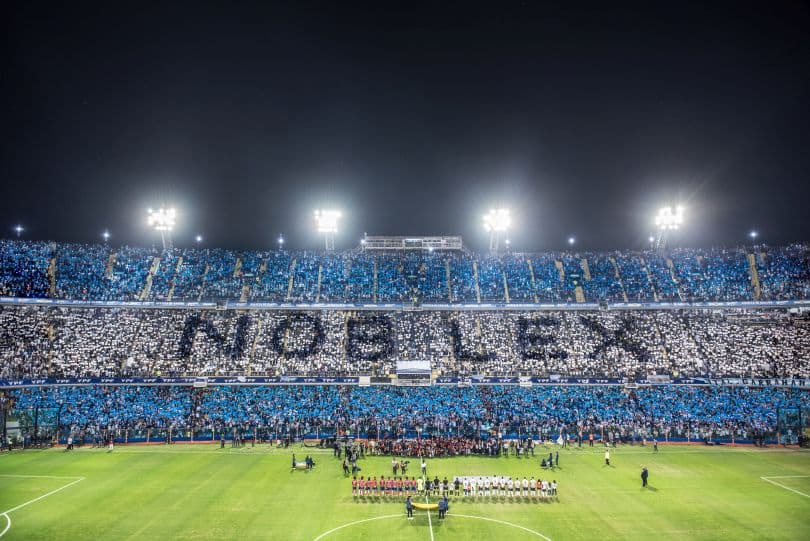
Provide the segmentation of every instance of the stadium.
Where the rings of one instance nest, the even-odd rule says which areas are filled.
[[[93,528],[80,521],[76,530],[60,521],[56,509],[103,525],[98,514],[115,513],[126,482],[116,472],[134,467],[147,492],[134,491],[138,510],[164,516],[154,528],[172,527],[169,537],[268,536],[304,539],[375,537],[379,528],[398,539],[431,537],[500,536],[559,539],[587,537],[587,520],[580,531],[563,526],[568,506],[618,514],[608,527],[624,528],[616,499],[632,514],[673,506],[685,490],[698,506],[721,497],[769,512],[753,512],[759,529],[776,519],[785,538],[797,538],[806,526],[810,455],[798,449],[807,444],[810,408],[810,251],[804,243],[783,247],[751,246],[736,249],[477,254],[464,248],[459,237],[368,237],[350,251],[247,251],[122,247],[2,240],[0,268],[4,426],[6,499],[32,505],[6,512],[8,538],[27,538],[44,528],[57,538],[87,535]],[[284,521],[227,533],[228,513],[208,519],[168,516],[156,506],[178,507],[150,491],[157,490],[189,507],[225,504],[217,498],[241,498],[248,514],[279,504],[248,489],[230,484],[256,475],[318,505],[317,518],[285,531]],[[394,479],[422,474],[419,463],[425,460],[438,488],[356,486],[358,481],[391,475],[391,460],[407,466]],[[655,494],[629,504],[641,467],[650,465]],[[417,505],[412,524],[398,521],[407,496]],[[81,506],[109,490],[94,510],[72,509],[56,492]],[[433,503],[447,496],[450,515],[440,519]],[[701,538],[694,524],[670,534]],[[601,473],[604,450],[613,453],[609,474]],[[554,496],[539,488],[541,480],[560,484]],[[514,493],[512,476],[531,483]],[[591,489],[607,497],[597,503],[587,498]],[[484,482],[453,480],[467,476],[487,476]],[[304,455],[317,465],[296,469]],[[716,535],[716,516],[706,535]]]
[[[275,2],[11,2],[4,6],[2,163],[0,180],[0,541],[250,541],[810,540],[810,107],[810,7],[806,2],[756,3],[351,2]]]

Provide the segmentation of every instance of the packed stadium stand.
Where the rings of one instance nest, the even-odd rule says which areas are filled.
[[[749,310],[744,313],[700,310],[668,310],[503,312],[407,311],[262,311],[0,306],[0,377],[11,378],[48,376],[63,378],[111,377],[267,375],[336,376],[394,376],[397,361],[429,359],[435,375],[465,377],[477,375],[549,377],[553,376],[644,379],[648,376],[798,378],[810,378],[810,318],[782,310]]]
[[[177,437],[212,437],[223,430],[260,430],[275,437],[320,437],[346,432],[376,437],[413,437],[417,428],[428,434],[469,438],[569,435],[575,439],[592,430],[622,439],[660,435],[675,438],[735,437],[743,441],[775,430],[779,408],[810,408],[810,248],[806,245],[728,249],[482,255],[463,250],[309,252],[206,249],[160,249],[3,240],[0,249],[0,402],[37,426],[53,426],[59,438],[68,433],[90,438],[104,433],[132,441],[177,430]],[[407,362],[428,363],[427,386],[403,386],[399,366]]]
[[[84,437],[115,431],[121,439],[146,439],[148,430],[155,441],[164,438],[168,430],[176,432],[175,439],[211,440],[224,430],[230,435],[235,428],[252,436],[255,428],[263,439],[276,439],[291,433],[298,437],[323,438],[346,432],[364,437],[381,438],[416,437],[417,427],[425,436],[464,437],[472,440],[490,437],[556,439],[561,432],[572,439],[587,438],[594,431],[598,439],[639,440],[646,438],[703,440],[709,435],[720,438],[733,436],[738,440],[751,440],[776,426],[778,407],[810,407],[810,394],[799,389],[689,386],[651,386],[629,391],[620,386],[542,386],[528,389],[514,386],[490,386],[470,387],[438,386],[427,388],[332,386],[287,386],[265,387],[236,386],[195,389],[189,387],[81,386],[19,389],[10,392],[18,411],[31,415],[36,411],[43,425],[51,424]]]
[[[367,303],[371,302],[498,303],[664,302],[673,301],[691,302],[793,300],[810,298],[810,251],[804,243],[780,248],[762,247],[702,250],[676,249],[666,254],[652,251],[643,252],[507,254],[496,257],[463,251],[375,252],[360,250],[339,253],[234,251],[218,249],[155,249],[0,240],[0,293],[5,296],[87,300],[193,301],[218,300],[265,302],[302,302]]]

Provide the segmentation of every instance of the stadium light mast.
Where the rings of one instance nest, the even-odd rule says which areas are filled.
[[[334,237],[338,230],[338,222],[342,215],[341,211],[333,210],[323,210],[319,209],[314,211],[317,232],[324,235],[325,250],[330,251],[334,251]]]
[[[147,222],[149,226],[160,233],[163,249],[166,250],[172,248],[171,234],[176,222],[176,211],[173,207],[167,209],[162,207],[157,210],[148,209],[148,217]]]
[[[662,207],[658,212],[655,218],[655,224],[658,230],[658,233],[655,244],[657,249],[662,250],[666,249],[666,244],[670,232],[678,230],[684,224],[684,207],[679,205],[674,209],[670,206]]]
[[[483,217],[484,229],[490,233],[490,251],[496,255],[499,250],[500,238],[501,234],[506,232],[511,226],[511,215],[509,209],[502,208],[500,209],[492,209]]]

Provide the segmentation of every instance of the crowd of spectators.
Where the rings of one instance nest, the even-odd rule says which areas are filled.
[[[49,285],[48,271],[53,248],[53,244],[42,242],[25,242],[0,240],[0,295],[23,297],[49,297]]]
[[[489,454],[500,452],[500,439],[589,441],[594,433],[598,439],[616,441],[688,438],[694,440],[715,437],[750,438],[776,429],[779,408],[810,408],[810,391],[767,387],[693,386],[648,386],[630,390],[615,386],[495,386],[407,388],[390,386],[372,387],[314,386],[222,386],[209,388],[128,386],[41,387],[9,391],[15,412],[26,422],[35,414],[70,431],[169,428],[179,431],[191,430],[206,433],[259,430],[274,439],[288,436],[321,438],[348,435],[379,440],[377,451],[406,455]],[[417,439],[416,443],[396,440]]]
[[[642,379],[654,374],[678,377],[810,377],[806,356],[810,348],[810,318],[781,309],[736,311],[722,310],[636,310],[523,312],[519,311],[392,311],[356,312],[343,310],[309,311],[264,311],[0,306],[0,374],[6,377],[83,377],[208,375],[387,376],[395,373],[397,360],[429,361],[438,375],[468,377],[476,375],[509,376],[620,378]]]
[[[449,303],[506,302],[612,302],[781,300],[810,298],[810,249],[799,244],[782,248],[716,249],[710,250],[676,249],[664,255],[658,252],[566,253],[480,255],[469,252],[401,252],[379,253],[360,250],[339,253],[242,251],[218,249],[156,249],[0,240],[0,294],[8,296],[47,297],[82,300],[227,300],[309,302],[438,302]]]

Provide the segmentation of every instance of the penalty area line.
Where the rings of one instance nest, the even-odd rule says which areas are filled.
[[[804,497],[810,498],[810,495],[777,482],[772,480],[772,478],[766,477],[759,477],[763,480],[774,485],[784,489],[795,493]],[[777,476],[774,478],[788,478],[805,477],[809,476]]]
[[[6,518],[7,525],[0,534],[0,538],[11,528],[11,520],[9,514],[20,509],[66,489],[86,479],[85,477],[78,477],[73,481],[35,498],[21,504],[5,511],[0,514]],[[23,476],[3,475],[6,477],[40,477],[47,478],[50,476]]]

